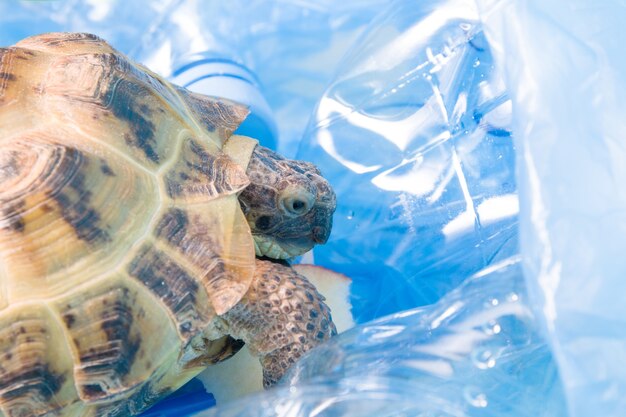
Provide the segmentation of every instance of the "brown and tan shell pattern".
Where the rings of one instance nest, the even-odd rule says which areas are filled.
[[[172,85],[146,69],[133,63],[94,35],[57,33],[31,37],[0,51],[0,416],[87,416],[126,415],[143,408],[154,396],[182,385],[196,370],[188,370],[189,352],[181,353],[216,314],[222,314],[238,302],[249,286],[254,266],[254,247],[248,227],[238,206],[237,193],[249,183],[244,170],[222,151],[224,143],[247,114],[247,109],[229,102],[195,95]]]

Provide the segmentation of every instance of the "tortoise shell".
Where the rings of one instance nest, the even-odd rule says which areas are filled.
[[[208,360],[192,349],[211,320],[237,303],[247,290],[254,270],[254,245],[236,196],[249,182],[245,172],[246,157],[228,139],[247,114],[247,109],[232,102],[197,95],[175,86],[127,58],[94,35],[57,33],[30,37],[0,52],[0,416],[79,416],[126,415],[143,408],[153,396],[179,387]],[[226,347],[217,344],[216,355]]]

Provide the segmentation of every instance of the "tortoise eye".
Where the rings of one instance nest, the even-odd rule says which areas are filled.
[[[298,212],[304,210],[306,207],[306,202],[299,200],[294,200],[291,205],[291,210],[295,211],[293,212]]]
[[[315,203],[315,196],[303,187],[289,187],[282,192],[279,201],[280,207],[287,215],[294,216],[301,216],[309,212],[313,207]]]
[[[309,200],[297,197],[285,197],[281,202],[283,207],[286,212],[292,215],[300,216],[306,214],[310,210],[312,205]]]
[[[294,214],[298,214],[298,215],[302,214],[306,212],[308,208],[308,206],[307,202],[299,199],[290,199],[284,203],[287,210]]]

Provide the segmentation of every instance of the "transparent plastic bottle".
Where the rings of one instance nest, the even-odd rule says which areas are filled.
[[[207,18],[211,12],[219,13],[219,6],[212,2],[204,2],[196,0],[179,1],[172,2],[165,14],[154,22],[129,54],[133,58],[165,76],[175,83],[197,93],[233,100],[248,106],[250,114],[236,133],[251,136],[259,140],[262,145],[273,149],[277,147],[278,134],[273,114],[261,90],[260,82],[243,58],[240,43],[246,31],[241,29],[238,36],[236,27],[231,27],[232,34],[227,36],[220,30],[211,25]],[[234,23],[226,17],[222,24],[230,27]]]
[[[235,99],[251,106],[252,114],[241,128],[243,132],[254,132],[256,137],[261,137],[261,143],[276,149],[286,157],[293,157],[315,103],[332,77],[336,64],[362,29],[377,12],[382,0],[347,0],[339,3],[329,0],[312,2],[302,1],[233,0],[228,2],[217,1],[186,0],[179,1],[145,33],[138,45],[130,51],[130,55],[154,70],[200,92]],[[194,77],[197,81],[192,85],[185,84]]]
[[[328,243],[315,249],[315,261],[346,274],[353,279],[355,316],[361,322],[402,310],[433,303],[472,274],[495,262],[518,252],[517,225],[518,204],[515,171],[515,150],[511,132],[511,104],[481,27],[479,15],[473,0],[443,0],[417,3],[401,0],[394,2],[375,19],[340,64],[336,76],[319,101],[299,150],[298,158],[316,161],[330,179],[338,195],[338,205],[331,237]]]

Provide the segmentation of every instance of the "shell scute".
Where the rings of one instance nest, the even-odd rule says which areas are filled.
[[[11,64],[16,55],[13,48],[0,48],[0,106],[4,105],[6,101],[5,97],[8,86],[13,83],[17,81],[17,76],[14,72],[14,68]]]
[[[120,55],[115,53],[94,53],[90,54],[54,56],[49,66],[42,89],[42,96],[48,108],[64,120],[70,121],[83,120],[81,127],[90,136],[101,138],[111,145],[132,156],[138,163],[151,167],[157,166],[168,159],[176,144],[176,133],[172,132],[176,128],[180,129],[180,121],[160,115],[156,118],[157,108],[172,109],[176,104],[171,94],[161,94],[152,86],[157,83],[152,81],[150,75],[142,72]],[[101,135],[105,124],[120,133]]]
[[[11,47],[0,50],[0,73],[4,74],[0,80],[0,123],[3,127],[4,132],[18,131],[29,124],[34,116],[28,112],[23,109],[36,105],[36,97],[40,94],[41,78],[47,58],[42,53],[21,48]],[[37,82],[33,82],[31,75],[36,75]],[[5,138],[0,138],[1,143]]]
[[[134,299],[124,287],[113,289],[106,293],[97,295],[79,304],[72,302],[68,303],[68,308],[62,311],[62,316],[78,352],[77,384],[81,398],[90,401],[109,396],[118,391],[127,388],[123,381],[129,373],[142,340],[141,336],[131,331],[134,317],[132,306]]]
[[[88,33],[76,33],[52,32],[30,37],[18,42],[15,46],[28,49],[41,51],[58,54],[74,54],[87,53],[97,51],[106,51],[113,52],[113,50],[107,42],[95,35]]]
[[[55,411],[69,405],[75,401],[76,394],[73,383],[72,363],[59,322],[48,310],[41,306],[30,306],[24,309],[14,310],[5,314],[0,322],[0,408],[9,416],[21,416],[56,415]]]
[[[82,55],[74,55],[53,57],[48,67],[45,79],[42,85],[42,95],[58,95],[63,97],[68,100],[76,100],[86,102],[96,102],[102,94],[106,87],[106,75],[109,71],[106,60],[99,58],[110,56],[111,54],[86,54]]]
[[[4,98],[5,92],[9,83],[16,81],[17,77],[12,71],[10,63],[12,58],[12,53],[11,49],[7,48],[0,48],[0,107],[4,102]]]
[[[234,194],[204,203],[186,206],[184,210],[173,206],[163,214],[154,230],[154,235],[163,251],[179,256],[200,282],[209,298],[217,314],[222,314],[238,302],[248,289],[254,270],[254,246],[250,230],[238,207],[239,203]]]
[[[249,110],[246,106],[224,99],[220,99],[197,94],[187,90],[181,88],[177,89],[196,118],[201,124],[203,128],[210,132],[214,132],[219,139],[219,143],[222,144],[228,139],[249,114]]]
[[[77,284],[110,270],[110,265],[126,256],[125,251],[135,244],[135,234],[148,227],[151,215],[158,210],[155,179],[125,161],[104,153],[100,157],[70,144],[60,145],[58,136],[40,132],[32,132],[24,137],[14,139],[0,149],[0,258],[8,275],[21,277],[7,280],[8,292],[12,302],[29,299],[54,297],[64,293]],[[124,198],[123,210],[108,202]],[[70,135],[59,135],[65,143],[72,140]]]
[[[140,287],[121,275],[115,274],[97,284],[73,293],[57,301],[56,308],[66,324],[68,334],[74,354],[74,378],[80,399],[88,404],[103,400],[114,401],[132,395],[150,376],[154,370],[154,364],[177,348],[179,342],[172,325],[165,313],[151,298],[146,296]]]
[[[205,291],[187,270],[164,252],[147,243],[139,251],[127,268],[128,274],[139,281],[165,305],[177,324],[179,333],[185,341],[203,329],[214,314],[212,310]]]
[[[249,184],[249,180],[244,170],[229,157],[220,151],[211,151],[208,146],[193,138],[188,138],[182,141],[180,153],[177,161],[164,177],[165,187],[170,198],[188,203],[195,203],[206,202],[220,196],[233,194],[242,190]]]

